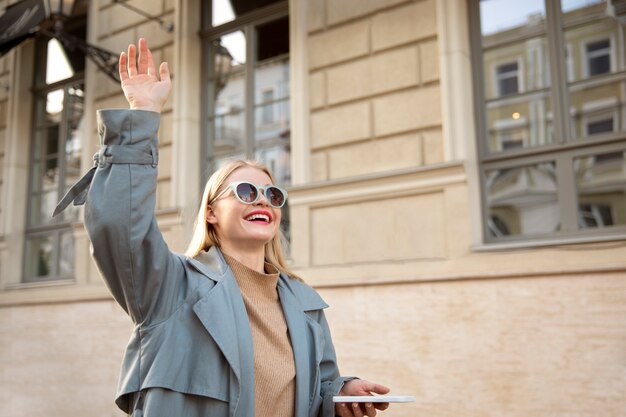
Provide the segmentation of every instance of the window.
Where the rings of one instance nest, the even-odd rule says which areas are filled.
[[[273,106],[273,102],[274,92],[271,88],[262,92],[261,110],[262,112],[261,121],[262,125],[267,125],[273,123],[274,119]]]
[[[586,44],[586,51],[588,75],[591,76],[609,73],[611,65],[610,56],[610,43],[608,39],[604,39],[604,40],[593,42]]]
[[[498,87],[498,92],[500,96],[503,96],[516,93],[518,92],[518,62],[500,65],[496,68],[496,75]]]
[[[203,8],[203,61],[206,68],[205,72],[203,102],[203,166],[207,167],[205,176],[230,160],[238,158],[248,158],[260,160],[273,170],[277,183],[288,186],[291,180],[290,151],[289,29],[288,2],[272,0],[213,0]],[[284,209],[282,231],[288,234],[289,210]]]
[[[25,235],[23,282],[34,282],[74,278],[74,242],[71,223],[78,220],[78,212],[73,206],[57,217],[51,218],[56,203],[79,177],[81,170],[82,128],[84,101],[84,76],[85,58],[81,52],[67,49],[55,39],[41,34],[36,38],[35,51],[35,64],[33,127],[31,145],[28,202]],[[83,16],[67,23],[64,31],[84,38],[87,19]]]
[[[597,134],[612,132],[614,128],[614,123],[613,118],[603,118],[603,119],[591,121],[587,123],[586,129],[587,131],[587,135],[589,136]]]
[[[609,6],[605,0],[560,0],[560,9],[550,0],[523,2],[512,0],[468,0],[471,10],[472,51],[477,115],[477,130],[483,213],[483,234],[485,242],[535,241],[543,239],[618,236],[623,237],[626,230],[626,189],[626,60],[623,34],[626,28],[626,0],[612,0]]]

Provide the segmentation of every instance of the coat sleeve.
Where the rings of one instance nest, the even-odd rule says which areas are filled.
[[[320,417],[335,417],[335,405],[332,397],[338,394],[345,382],[356,378],[340,376],[334,347],[331,336],[330,329],[323,310],[319,310],[317,320],[323,330],[324,338],[324,349],[322,353],[322,359],[320,365],[321,387],[320,394],[323,400],[322,406],[320,412]]]
[[[165,319],[180,302],[181,294],[185,293],[184,269],[179,257],[170,251],[158,227],[155,215],[158,152],[157,138],[160,116],[157,112],[134,110],[100,110],[98,114],[98,130],[102,147],[95,158],[97,166],[87,195],[85,211],[85,225],[92,244],[92,254],[112,295],[136,324],[144,325]]]

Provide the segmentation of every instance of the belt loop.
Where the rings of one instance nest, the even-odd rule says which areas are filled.
[[[108,145],[103,145],[101,149],[94,155],[95,165],[99,166],[100,167],[104,167],[106,163],[106,157],[107,157],[106,153],[108,149]]]
[[[157,167],[158,163],[158,149],[155,145],[151,144],[152,163],[152,167],[155,168]]]

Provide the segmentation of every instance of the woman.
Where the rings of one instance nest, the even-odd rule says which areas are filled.
[[[366,395],[389,392],[388,388],[363,380],[339,376],[334,349],[323,310],[327,306],[318,294],[289,271],[282,256],[279,238],[281,210],[288,194],[276,185],[267,167],[255,162],[235,161],[218,170],[206,184],[194,234],[185,255],[175,254],[169,250],[158,228],[154,213],[157,170],[157,134],[160,112],[170,92],[171,84],[167,63],[161,63],[158,76],[146,41],[140,38],[138,62],[135,45],[129,45],[128,54],[121,53],[119,63],[122,87],[131,109],[98,111],[98,119],[102,148],[95,158],[97,166],[75,186],[59,205],[56,214],[72,199],[76,205],[86,200],[85,224],[93,246],[93,255],[113,296],[131,317],[136,326],[125,353],[116,403],[131,416],[223,417],[316,416],[375,416],[374,404],[333,404],[332,395]],[[380,410],[388,404],[377,404]]]

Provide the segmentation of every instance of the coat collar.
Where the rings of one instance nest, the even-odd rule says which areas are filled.
[[[194,258],[188,258],[188,262],[199,272],[216,282],[213,288],[194,305],[193,310],[222,351],[237,379],[238,391],[249,390],[254,396],[254,386],[248,382],[254,381],[254,355],[249,321],[238,286],[231,271],[218,248],[212,247],[206,252],[202,252]],[[322,353],[315,351],[316,346],[311,343],[312,335],[308,334],[311,330],[307,324],[306,311],[319,310],[328,307],[315,290],[303,283],[292,279],[281,273],[278,283],[279,296],[290,336],[296,371],[296,415],[303,416],[308,415],[311,374],[311,358]],[[237,393],[235,403],[230,406],[236,408],[241,396]]]

